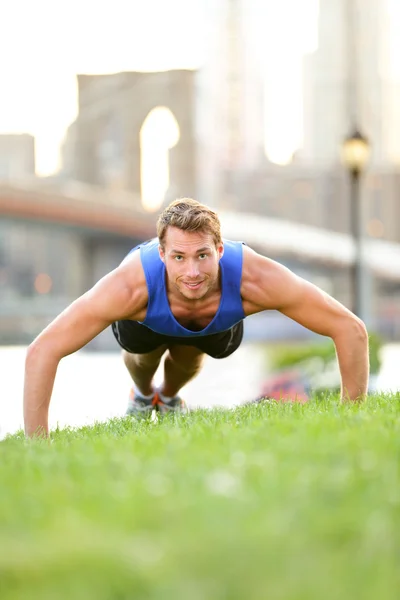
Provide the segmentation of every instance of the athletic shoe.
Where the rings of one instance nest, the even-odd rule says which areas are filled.
[[[188,412],[187,406],[184,400],[178,395],[173,398],[167,403],[163,402],[159,394],[157,392],[157,403],[155,407],[160,413],[162,415],[170,413],[177,413],[184,414]]]
[[[151,399],[146,399],[142,397],[135,391],[134,387],[132,387],[129,394],[128,404],[127,409],[125,414],[128,415],[134,416],[139,419],[144,419],[150,417],[152,413],[153,409],[156,409],[159,399],[157,391]]]

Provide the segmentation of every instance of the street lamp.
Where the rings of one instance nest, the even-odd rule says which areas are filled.
[[[342,161],[348,170],[350,177],[351,229],[355,245],[355,257],[353,262],[351,283],[352,289],[352,309],[355,314],[363,319],[362,311],[363,303],[362,295],[363,291],[363,276],[362,249],[362,213],[360,205],[360,178],[364,170],[370,154],[370,145],[368,140],[356,128],[353,133],[345,139],[342,145]]]

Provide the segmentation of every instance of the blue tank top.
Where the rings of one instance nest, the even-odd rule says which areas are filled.
[[[221,298],[217,312],[208,326],[199,331],[192,331],[180,325],[173,315],[169,305],[166,286],[166,271],[165,266],[159,255],[157,237],[134,248],[140,248],[141,260],[145,275],[148,289],[148,304],[146,318],[140,323],[158,333],[178,337],[194,337],[210,335],[227,330],[245,318],[240,291],[242,274],[243,254],[242,250],[243,246],[242,242],[224,240],[224,254],[220,260],[221,282]]]

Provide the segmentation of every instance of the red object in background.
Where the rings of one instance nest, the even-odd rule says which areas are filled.
[[[309,401],[308,390],[308,386],[306,382],[299,372],[295,371],[285,371],[266,380],[262,387],[261,394],[262,398],[274,399],[281,402],[292,402],[305,403]]]

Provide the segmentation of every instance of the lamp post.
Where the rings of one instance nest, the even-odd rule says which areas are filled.
[[[362,239],[363,235],[362,226],[362,217],[360,187],[360,180],[370,155],[370,145],[368,140],[356,128],[352,134],[345,139],[342,146],[342,160],[349,173],[350,179],[351,227],[352,234],[355,246],[355,254],[351,276],[352,300],[352,309],[355,314],[364,320],[366,316],[362,314],[364,305],[362,296],[363,290],[363,274]]]

